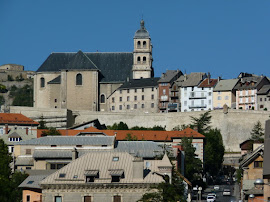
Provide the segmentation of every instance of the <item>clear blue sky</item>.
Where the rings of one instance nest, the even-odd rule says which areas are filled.
[[[37,70],[51,52],[76,52],[80,50],[87,52],[133,52],[133,38],[135,31],[140,27],[139,23],[143,15],[146,27],[152,39],[155,76],[159,76],[168,69],[179,69],[185,72],[211,72],[213,77],[232,78],[236,77],[241,71],[270,76],[270,0],[182,0],[162,1],[138,0],[134,1],[124,0],[37,0],[0,0],[0,64],[14,63],[24,65],[26,70]]]

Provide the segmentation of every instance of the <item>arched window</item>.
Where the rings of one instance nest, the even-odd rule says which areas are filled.
[[[146,63],[146,57],[144,55],[143,59],[143,63]]]
[[[141,48],[141,42],[139,40],[137,43],[137,48]]]
[[[103,93],[100,97],[100,103],[105,103],[105,95]]]
[[[80,73],[76,75],[76,85],[82,85],[82,73],[81,75]]]
[[[143,48],[146,48],[146,41],[143,41]]]
[[[45,80],[42,76],[42,78],[40,78],[40,87],[43,88],[45,87]]]
[[[141,58],[139,57],[137,57],[137,63],[140,63],[141,62]]]

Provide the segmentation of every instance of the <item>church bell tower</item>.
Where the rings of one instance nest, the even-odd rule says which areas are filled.
[[[153,77],[153,73],[152,62],[153,62],[152,55],[152,48],[151,39],[149,34],[144,25],[144,20],[141,20],[140,25],[140,29],[136,31],[134,38],[134,42],[133,61],[133,66],[132,70],[133,74],[133,79],[148,78],[149,78]]]

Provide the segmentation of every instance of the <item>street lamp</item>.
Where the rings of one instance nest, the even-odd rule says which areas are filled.
[[[255,197],[255,195],[254,194],[250,194],[249,197],[251,200],[252,198],[252,202],[253,202],[253,201]]]

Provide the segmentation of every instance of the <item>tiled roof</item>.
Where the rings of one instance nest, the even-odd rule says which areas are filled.
[[[253,89],[257,89],[259,84],[260,84],[264,79],[265,83],[269,84],[270,83],[266,77],[264,76],[265,77],[259,76],[255,76],[251,77],[247,77],[241,78],[235,87],[236,90],[240,90]]]
[[[149,172],[145,174],[144,178],[138,179],[133,179],[133,163],[134,157],[126,152],[90,152],[75,160],[46,178],[41,182],[41,186],[43,184],[85,184],[85,175],[86,171],[99,170],[99,178],[96,178],[92,184],[102,184],[111,183],[111,175],[112,170],[124,172],[124,178],[121,178],[119,183],[160,183],[164,181],[162,177],[158,175],[159,169],[158,167],[164,163],[160,160],[150,160],[144,161],[144,169],[146,169],[146,162],[150,162],[148,164],[149,168],[148,169]],[[65,174],[64,181],[59,181],[59,174],[61,173]],[[173,166],[169,163],[164,166],[172,167]],[[116,161],[112,161],[114,157],[118,157]],[[76,176],[76,178],[73,177]]]
[[[182,72],[178,70],[167,70],[165,74],[164,72],[158,82],[161,83],[168,83],[172,81],[172,79],[177,79],[177,74],[179,78],[180,75],[182,75]]]
[[[118,52],[106,53],[99,52],[93,53],[89,53],[80,51],[76,53],[51,53],[49,56],[40,67],[36,72],[58,72],[62,70],[69,69],[95,69],[101,71],[101,82],[124,82],[127,77],[132,78],[133,54],[128,52],[126,53],[116,53]]]
[[[199,84],[206,76],[206,74],[204,73],[198,72],[200,73],[191,73],[188,75],[187,76],[187,80],[183,81],[182,83],[182,87],[190,87],[199,85]]]
[[[216,83],[217,85],[218,79],[210,79],[210,80],[207,78],[205,79],[200,83],[198,87],[202,88],[203,87],[215,87]]]
[[[0,113],[0,125],[6,124],[19,125],[39,125],[39,123],[34,121],[31,119],[21,114],[13,113]]]
[[[127,81],[122,85],[117,89],[125,89],[138,88],[149,87],[153,87],[158,86],[158,82],[159,78],[155,77],[157,78],[148,78],[136,79],[132,79],[128,81]]]
[[[237,83],[239,79],[229,79],[227,80],[220,80],[217,84],[214,89],[214,91],[232,91],[235,86]]]
[[[74,137],[64,136],[46,136],[48,137],[43,137],[35,139],[23,141],[16,143],[16,145],[89,145],[94,146],[109,145],[113,145],[114,143],[115,138],[114,137],[102,136],[78,136]]]
[[[269,94],[270,90],[270,85],[265,85],[256,93],[259,95],[265,95]]]

